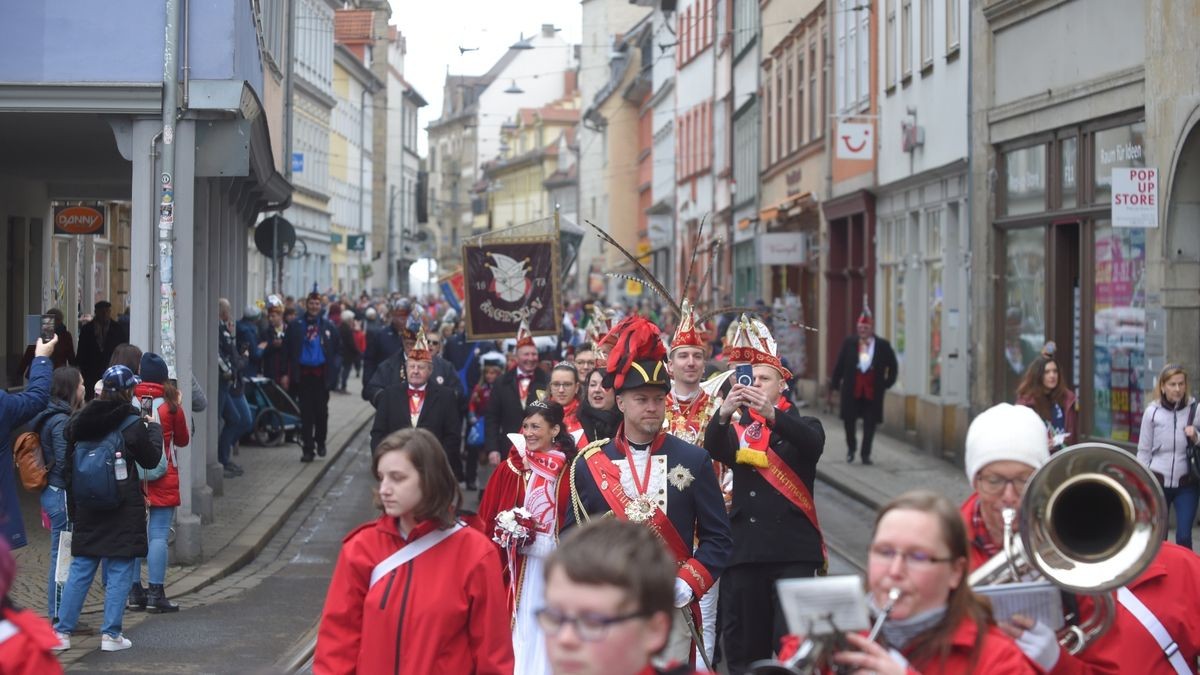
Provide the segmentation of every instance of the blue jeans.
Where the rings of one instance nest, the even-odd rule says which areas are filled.
[[[247,401],[242,393],[232,394],[228,385],[222,382],[219,392],[219,411],[224,423],[218,439],[218,460],[223,465],[227,465],[230,461],[232,447],[239,439],[253,428],[253,418]]]
[[[64,588],[54,580],[61,533],[69,528],[66,500],[66,490],[48,486],[42,491],[40,499],[42,509],[46,514],[51,524],[51,542],[47,591],[48,595],[47,616],[53,621],[57,616],[57,610]]]
[[[1167,504],[1174,507],[1176,516],[1176,528],[1175,541],[1178,545],[1192,549],[1192,529],[1197,516],[1198,504],[1200,504],[1200,485],[1194,483],[1190,485],[1164,489]]]
[[[68,580],[63,593],[55,629],[68,635],[74,631],[89,589],[102,559],[107,565],[108,572],[105,587],[102,633],[111,637],[120,636],[122,629],[122,620],[127,598],[133,582],[133,558],[105,558],[77,556],[72,561]]]
[[[148,583],[162,585],[165,581],[165,575],[168,558],[168,541],[170,528],[176,507],[158,507],[150,506],[149,510],[148,525],[148,554],[146,559],[148,571]],[[143,559],[138,557],[134,563],[133,583],[140,584]]]

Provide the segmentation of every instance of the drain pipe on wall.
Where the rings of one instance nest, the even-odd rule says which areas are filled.
[[[179,75],[177,63],[177,44],[180,22],[180,0],[166,0],[164,47],[162,130],[162,171],[159,178],[158,249],[159,292],[160,296],[159,319],[161,330],[159,352],[166,363],[170,377],[176,378],[176,322],[174,276],[174,205],[173,177],[175,168],[175,129],[179,83]]]

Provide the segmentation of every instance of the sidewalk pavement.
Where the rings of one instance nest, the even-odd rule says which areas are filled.
[[[799,414],[819,418],[824,428],[826,439],[823,456],[817,466],[818,478],[871,508],[877,510],[895,497],[910,490],[929,489],[946,496],[956,505],[961,503],[973,492],[962,469],[907,442],[877,431],[872,444],[872,466],[861,465],[861,453],[852,464],[846,462],[847,445],[842,420],[838,417],[813,407],[799,408]],[[861,427],[858,440],[861,444]]]
[[[295,443],[267,449],[243,442],[234,461],[245,469],[245,476],[224,480],[224,496],[214,499],[214,522],[201,529],[203,562],[193,566],[169,565],[165,584],[168,597],[175,598],[197,591],[230,574],[254,559],[356,434],[373,418],[374,409],[356,394],[347,395],[331,394],[329,407],[328,456],[309,463],[300,463],[301,449]],[[19,571],[9,594],[18,605],[42,612],[46,610],[46,584],[49,562],[49,532],[41,527],[37,495],[22,491],[21,506],[30,544],[14,552]],[[98,630],[102,621],[103,587],[98,573],[85,604],[82,620]],[[82,649],[73,648],[68,654],[80,656],[99,644],[99,636],[74,640]],[[140,614],[126,612],[126,623]]]

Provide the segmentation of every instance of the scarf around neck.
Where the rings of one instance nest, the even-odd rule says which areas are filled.
[[[902,651],[919,635],[932,629],[943,619],[947,610],[946,605],[938,608],[927,610],[905,619],[889,619],[885,621],[881,629],[881,633],[887,645]],[[868,605],[873,615],[878,616],[882,611],[875,602],[874,597],[868,595]]]

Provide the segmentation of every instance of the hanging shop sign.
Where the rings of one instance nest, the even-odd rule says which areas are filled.
[[[65,235],[105,235],[105,216],[103,206],[78,206],[56,206],[54,214],[54,233]]]
[[[1111,176],[1112,194],[1111,198],[1112,218],[1112,226],[1119,227],[1158,228],[1158,174],[1156,168],[1113,168]]]
[[[872,160],[874,144],[873,124],[869,123],[839,121],[836,143],[836,159],[853,160]]]

